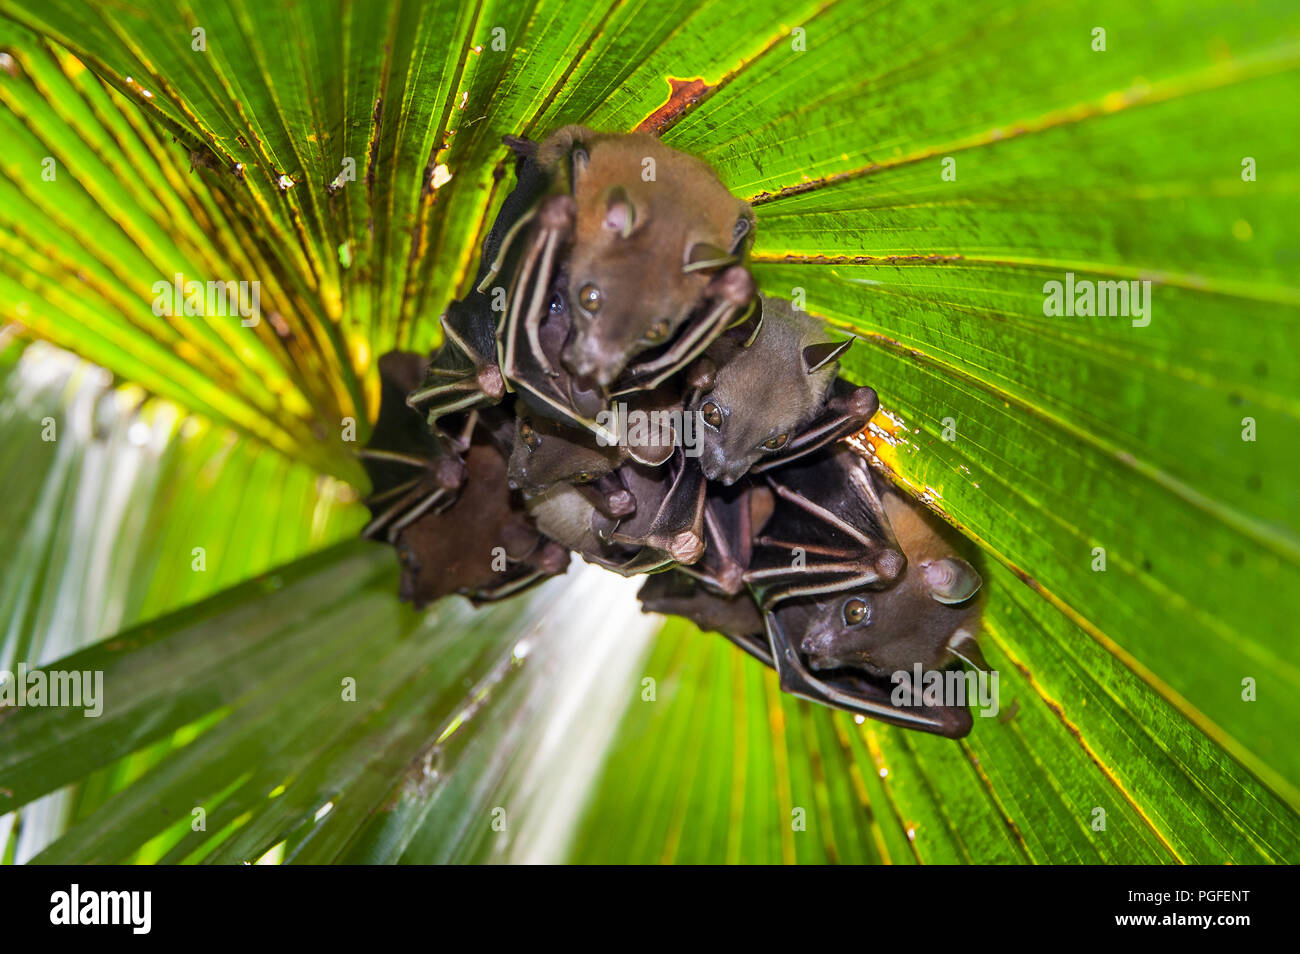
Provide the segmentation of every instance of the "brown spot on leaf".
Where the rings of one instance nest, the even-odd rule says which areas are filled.
[[[688,80],[669,77],[670,93],[667,101],[638,124],[634,131],[659,135],[679,119],[684,112],[697,103],[714,88],[706,84],[702,78],[698,77]]]

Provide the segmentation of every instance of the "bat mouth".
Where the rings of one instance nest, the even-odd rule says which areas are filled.
[[[594,420],[607,405],[607,394],[604,386],[590,376],[573,375],[570,380],[569,395],[572,406],[582,416]]]

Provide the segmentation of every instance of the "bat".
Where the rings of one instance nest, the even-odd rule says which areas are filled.
[[[895,706],[893,674],[899,673],[910,687],[916,663],[928,672],[948,667],[960,661],[981,669],[988,669],[976,642],[980,609],[976,595],[982,583],[976,570],[956,554],[921,507],[890,490],[882,497],[907,559],[906,569],[890,587],[840,590],[797,598],[778,605],[764,621],[773,650],[788,659],[784,670],[778,659],[784,689],[899,725],[957,739],[968,734],[973,718],[965,705]]]
[[[626,459],[626,450],[618,446],[604,447],[587,431],[565,426],[546,417],[517,416],[517,424],[508,464],[508,475],[511,487],[521,490],[526,498],[534,497],[561,483],[573,485],[605,516],[616,518],[631,516],[637,503],[616,472]]]
[[[977,571],[956,553],[938,522],[920,507],[891,489],[881,497],[908,561],[906,571],[894,585],[880,590],[850,591],[836,595],[806,628],[800,645],[814,671],[853,666],[880,677],[908,670],[918,661],[928,670],[960,659],[979,669],[987,668],[975,642],[980,612],[979,601],[975,599],[983,584]]]
[[[466,477],[466,467],[450,441],[427,430],[422,415],[407,406],[405,395],[423,376],[428,360],[415,353],[393,351],[382,356],[378,361],[381,383],[381,402],[379,414],[368,445],[359,454],[371,480],[372,492],[366,501],[373,517],[362,531],[363,536],[373,538],[385,531],[389,540],[406,525],[428,512],[443,509],[454,501]]]
[[[512,596],[550,576],[566,571],[569,551],[542,535],[524,509],[517,506],[507,485],[505,459],[491,440],[475,438],[466,451],[467,480],[459,497],[444,511],[427,513],[402,528],[393,539],[402,569],[399,597],[419,608],[452,593],[464,595],[476,604]]]
[[[495,293],[490,285],[500,269],[512,270],[518,266],[519,247],[510,257],[511,235],[532,217],[532,211],[550,186],[550,176],[535,160],[535,145],[524,140],[506,139],[514,152],[516,181],[484,240],[476,284],[466,296],[450,303],[440,319],[444,342],[431,362],[424,380],[409,390],[407,400],[413,408],[425,408],[430,427],[462,441],[462,419],[443,429],[443,418],[501,402],[510,386],[500,366],[498,340],[498,314],[493,308]]]
[[[627,576],[656,571],[699,559],[704,550],[703,515],[706,482],[694,461],[678,453],[673,463],[664,468],[655,468],[630,461],[616,471],[623,486],[630,492],[636,503],[634,513],[628,517],[608,517],[579,488],[567,483],[556,483],[544,492],[527,500],[527,507],[544,535],[579,553],[583,559]]]
[[[692,390],[686,408],[699,416],[702,438],[701,464],[708,479],[730,485],[756,467],[756,473],[786,463],[861,429],[879,406],[871,388],[854,388],[836,379],[837,359],[854,341],[824,342],[821,325],[783,299],[759,296],[759,311],[753,320],[719,338],[692,367],[687,377]]]
[[[604,391],[622,379],[614,394],[657,386],[696,357],[753,300],[754,282],[742,262],[753,226],[752,210],[729,192],[707,165],[644,134],[603,134],[570,125],[537,146],[534,161],[551,174],[552,190],[530,214],[507,309],[503,365],[515,363],[511,349],[526,345],[547,374],[560,373],[540,342],[543,310],[557,270],[564,267],[573,298],[572,327],[560,359],[584,391]]]
[[[394,351],[380,357],[381,406],[371,439],[360,455],[372,482],[372,495],[366,500],[373,516],[362,535],[373,538],[381,533],[396,548],[403,572],[398,596],[421,607],[451,593],[461,593],[477,603],[514,594],[567,567],[568,551],[541,536],[507,485],[505,453],[513,441],[514,420],[507,412],[492,408],[471,412],[460,440],[464,454],[455,449],[452,442],[430,430],[423,415],[409,407],[404,397],[423,376],[427,361],[418,354]]]

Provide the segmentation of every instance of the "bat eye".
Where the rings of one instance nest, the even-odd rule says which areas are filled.
[[[579,292],[579,302],[584,311],[590,314],[594,314],[598,312],[600,308],[603,296],[599,288],[592,284],[588,283],[581,288]]]
[[[701,409],[701,414],[705,422],[715,429],[719,429],[722,425],[722,416],[719,407],[713,402],[707,402]]]
[[[520,425],[520,437],[529,449],[533,450],[540,445],[540,439],[531,424],[524,420]]]
[[[559,294],[557,293],[552,296],[549,307],[550,314],[558,314],[564,310],[564,298]]]
[[[645,334],[645,338],[648,342],[655,343],[663,341],[668,336],[668,324],[666,320],[661,320],[649,329]]]
[[[768,450],[777,450],[781,448],[787,443],[789,435],[788,434],[781,434],[764,441],[762,447]]]
[[[869,607],[866,602],[858,598],[852,598],[845,603],[843,612],[845,623],[851,626],[855,626],[866,620],[869,614]]]
[[[579,484],[587,484],[592,482],[595,478],[593,473],[586,471],[582,471],[574,476],[575,482]]]

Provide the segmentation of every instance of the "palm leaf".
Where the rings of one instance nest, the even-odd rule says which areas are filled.
[[[14,74],[1,73],[0,299],[6,321],[102,366],[213,436],[236,433],[225,484],[199,496],[179,489],[217,444],[171,442],[178,471],[137,506],[137,557],[102,585],[123,633],[59,664],[100,664],[136,689],[101,727],[49,710],[23,710],[1,721],[0,806],[15,808],[80,781],[74,824],[41,859],[253,860],[271,850],[297,860],[975,861],[1258,862],[1300,858],[1300,750],[1280,727],[1297,722],[1300,674],[1287,652],[1300,574],[1300,534],[1290,480],[1299,433],[1295,221],[1300,179],[1287,133],[1299,118],[1300,22],[1287,4],[839,3],[795,6],[672,3],[190,4],[160,0],[86,10],[79,3],[4,0],[0,36]],[[1002,709],[959,744],[865,723],[780,695],[769,675],[716,637],[669,624],[645,657],[636,639],[620,653],[618,626],[593,622],[584,644],[550,636],[555,685],[529,662],[513,680],[509,653],[531,621],[553,615],[564,584],[475,615],[448,603],[424,621],[391,605],[389,558],[352,543],[277,570],[281,590],[239,581],[340,538],[325,474],[360,484],[345,423],[373,412],[375,356],[392,346],[429,347],[440,308],[464,289],[480,237],[508,182],[500,135],[539,135],[576,120],[605,130],[645,126],[710,161],[759,214],[755,272],[766,291],[798,297],[831,325],[859,336],[845,370],[883,396],[869,440],[881,469],[980,544],[989,599],[986,652],[1000,674]],[[70,610],[43,578],[68,571],[74,539],[35,519],[12,522],[25,574],[6,574],[6,606],[49,605],[21,616],[6,658],[52,663],[49,615]],[[262,282],[265,322],[155,316],[152,284],[176,275]],[[1151,319],[1047,316],[1045,282],[1077,279],[1151,281]],[[240,506],[277,508],[278,520],[241,522],[237,559],[200,582],[179,559],[204,522],[226,527]],[[60,493],[67,473],[49,465],[7,479],[6,518]],[[371,708],[336,702],[342,669],[374,678]],[[108,631],[87,618],[58,652],[74,652]],[[428,748],[465,711],[479,714],[446,737],[436,772]],[[556,727],[581,725],[583,745],[555,746]],[[110,460],[102,472],[136,488],[129,465]],[[52,742],[70,732],[79,755],[60,761]],[[190,810],[207,805],[208,833],[190,831]],[[52,455],[26,428],[12,446]],[[503,833],[487,824],[492,807],[511,820]],[[61,171],[53,183],[39,176],[45,156]],[[147,565],[169,570],[148,593]]]

